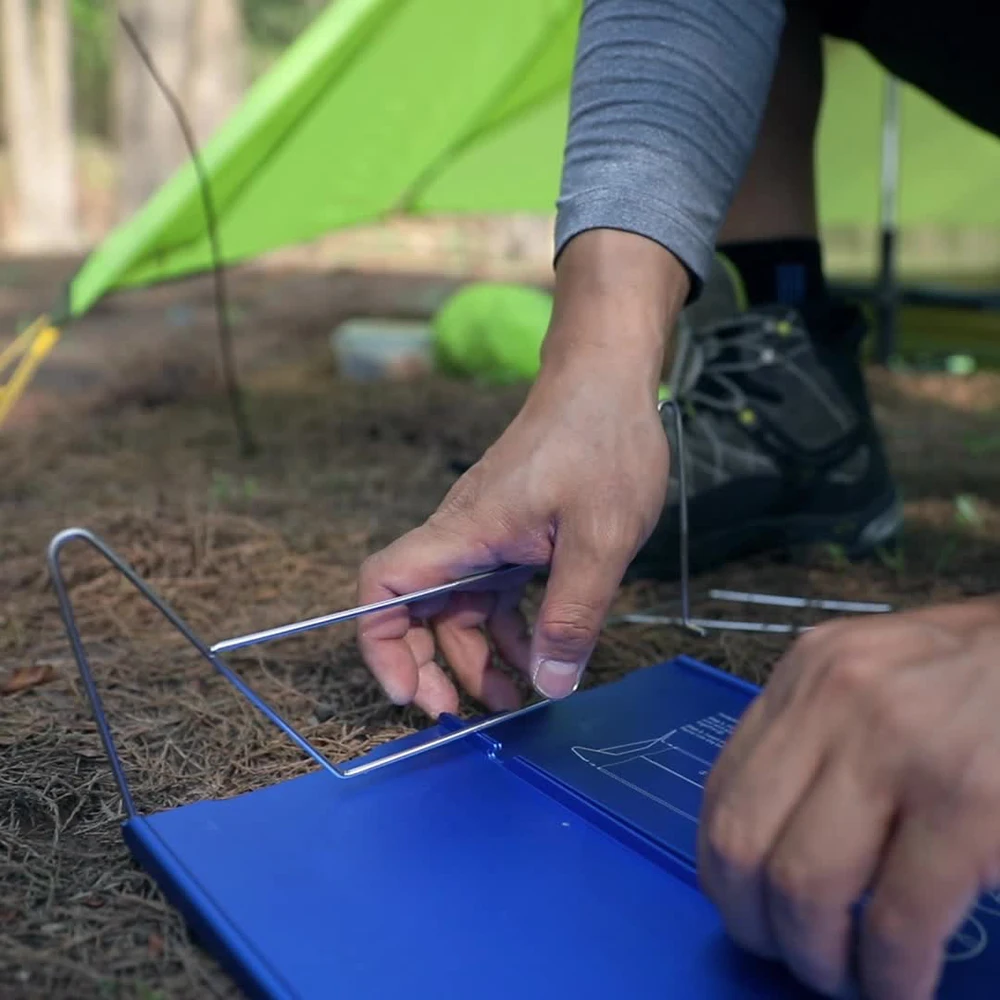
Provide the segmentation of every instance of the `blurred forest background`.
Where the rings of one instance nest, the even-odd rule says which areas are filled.
[[[0,253],[80,256],[144,203],[188,156],[173,112],[119,22],[119,13],[128,17],[187,114],[199,143],[204,143],[226,119],[248,89],[331,0],[0,0]],[[905,123],[910,145],[903,172],[907,197],[935,217],[933,224],[905,225],[900,235],[900,269],[913,275],[995,286],[1000,260],[1000,238],[995,207],[979,205],[978,192],[989,191],[1000,162],[972,142],[971,130],[929,115],[927,101]],[[551,217],[469,218],[398,218],[329,235],[317,244],[287,251],[295,259],[318,263],[475,273],[487,271],[530,280],[550,279]],[[834,223],[824,225],[825,252],[831,273],[868,277],[876,272],[878,256],[879,91],[870,74],[863,79],[842,71],[827,96],[837,107],[833,128],[819,152],[820,180],[827,179]],[[835,222],[857,198],[871,203],[871,224]]]
[[[130,20],[185,109],[199,143],[204,142],[236,106],[251,82],[264,71],[325,4],[326,0],[0,0],[0,118],[3,122],[0,161],[0,248],[10,253],[75,252],[94,243],[118,221],[138,208],[188,155],[171,110],[118,21],[119,12]]]

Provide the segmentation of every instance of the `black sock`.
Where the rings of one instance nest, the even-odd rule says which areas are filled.
[[[721,244],[717,250],[730,261],[741,277],[749,306],[786,305],[799,308],[824,302],[827,296],[820,245],[816,239],[797,238],[793,239],[765,240]]]

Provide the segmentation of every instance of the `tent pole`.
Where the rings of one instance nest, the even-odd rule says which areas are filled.
[[[883,100],[880,211],[880,261],[878,289],[876,299],[876,321],[877,329],[876,360],[882,366],[888,365],[896,353],[898,309],[897,297],[896,260],[900,166],[900,127],[899,82],[893,75],[886,75]]]

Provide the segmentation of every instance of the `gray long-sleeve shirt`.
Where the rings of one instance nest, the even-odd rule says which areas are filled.
[[[665,246],[693,273],[696,289],[707,273],[718,232],[749,159],[768,95],[784,21],[784,0],[584,0],[571,98],[571,110],[556,225],[556,254],[578,233],[599,227],[635,232]]]

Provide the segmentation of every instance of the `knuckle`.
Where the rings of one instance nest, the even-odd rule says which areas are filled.
[[[548,611],[539,628],[547,641],[558,647],[577,647],[591,642],[598,627],[596,611],[592,608],[584,604],[563,603]]]
[[[985,817],[994,817],[1000,814],[1000,779],[993,754],[968,744],[948,747],[942,746],[940,741],[924,741],[916,745],[917,752],[913,777],[923,796],[937,804],[938,808],[946,808],[955,814],[967,817],[970,827]]]
[[[828,621],[817,625],[797,637],[793,645],[793,651],[806,657],[810,657],[825,647],[831,640],[835,640],[839,634],[839,628],[840,622]]]
[[[867,650],[858,648],[856,644],[847,641],[841,643],[830,658],[824,679],[827,692],[830,696],[842,701],[868,701],[878,687],[879,667]]]
[[[725,803],[719,803],[705,822],[705,842],[712,865],[725,877],[741,880],[749,878],[758,871],[764,858],[764,853],[745,821],[736,816]]]
[[[770,893],[776,896],[794,911],[801,912],[809,909],[811,902],[818,898],[822,879],[817,877],[815,867],[790,854],[776,856],[768,863],[765,874],[766,884]]]
[[[498,550],[517,549],[525,558],[526,562],[538,561],[543,532],[539,530],[538,518],[532,516],[530,512],[507,503],[494,501],[485,502],[477,498],[466,497],[460,503],[441,506],[428,518],[421,530],[429,537],[457,543],[469,549],[477,559],[490,560]]]
[[[913,929],[913,916],[911,907],[903,901],[875,897],[869,906],[865,915],[865,932],[873,941],[880,952],[891,954],[902,950],[912,935]]]
[[[915,753],[917,762],[933,760],[934,755],[926,752],[935,745],[928,738],[930,720],[927,705],[924,698],[914,693],[907,697],[900,696],[895,686],[889,683],[870,685],[867,693],[866,714],[871,721],[875,733],[883,746],[892,748],[912,761]]]

